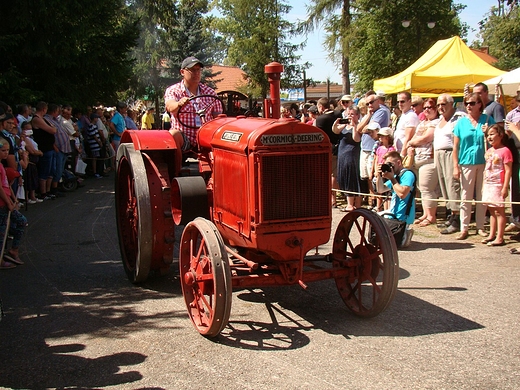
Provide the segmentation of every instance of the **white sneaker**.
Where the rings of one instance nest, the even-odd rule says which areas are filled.
[[[409,225],[408,225],[405,230],[405,232],[402,241],[401,248],[405,248],[409,246],[411,243],[412,238],[414,233],[414,229]]]
[[[27,202],[29,204],[35,204],[38,202],[36,200],[28,199]]]

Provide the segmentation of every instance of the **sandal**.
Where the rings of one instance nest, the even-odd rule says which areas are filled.
[[[498,242],[494,241],[491,241],[487,243],[487,246],[491,246],[495,247],[502,246],[506,245],[505,241]]]
[[[495,240],[496,237],[492,237],[490,238],[486,238],[481,241],[482,244],[487,244]]]
[[[25,263],[18,257],[20,256],[16,256],[11,253],[5,253],[4,256],[4,258],[10,262],[20,265],[22,265]]]
[[[1,260],[0,263],[0,269],[9,269],[16,268],[16,265],[7,261],[3,260]]]
[[[512,248],[511,250],[510,248],[510,253],[513,254],[520,254],[520,250],[516,248]]]
[[[427,220],[426,216],[422,216],[420,217],[416,219],[415,218],[414,224],[419,224],[425,220]]]
[[[424,220],[420,222],[418,226],[421,227],[425,227],[430,225],[434,223],[434,221],[431,221],[427,218],[424,219]]]

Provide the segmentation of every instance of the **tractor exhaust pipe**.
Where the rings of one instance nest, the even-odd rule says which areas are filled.
[[[280,99],[280,84],[281,74],[284,69],[283,65],[277,62],[271,62],[265,66],[265,73],[267,74],[270,85],[270,99],[264,99],[264,117],[267,118],[279,119],[281,106]]]

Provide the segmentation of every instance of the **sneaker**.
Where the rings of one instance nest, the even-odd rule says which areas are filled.
[[[478,235],[482,237],[488,237],[488,233],[483,229],[478,229],[477,232]]]
[[[36,203],[42,203],[43,201],[43,199],[37,198],[35,200]]]
[[[414,229],[410,226],[408,226],[405,230],[405,234],[404,234],[401,246],[401,248],[405,248],[409,246],[411,243],[412,238],[414,233]]]
[[[104,177],[96,173],[94,176],[96,178],[101,178]]]
[[[28,199],[27,202],[29,204],[36,204],[37,202],[37,200]]]
[[[52,200],[56,199],[56,195],[55,195],[51,193],[52,194],[48,194],[46,198],[47,198],[47,197]],[[48,199],[44,199],[46,200]]]
[[[451,234],[459,231],[459,228],[453,224],[448,227],[440,231],[441,234]]]
[[[511,236],[510,235],[510,239],[517,241],[520,241],[520,233],[517,233]]]
[[[505,232],[513,232],[520,231],[520,228],[516,226],[516,224],[515,223],[511,223],[505,227]]]

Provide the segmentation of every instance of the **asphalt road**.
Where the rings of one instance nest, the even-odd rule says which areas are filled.
[[[401,269],[398,292],[390,307],[375,319],[363,320],[350,314],[339,297],[333,280],[311,284],[306,292],[298,286],[235,291],[229,324],[215,341],[199,336],[188,320],[175,268],[163,276],[154,274],[143,286],[134,286],[127,279],[121,264],[115,224],[113,177],[89,180],[84,187],[64,198],[30,206],[26,213],[30,224],[20,254],[26,264],[15,269],[0,271],[0,291],[5,315],[0,323],[0,387],[18,388],[215,389],[322,389],[337,388],[362,389],[520,389],[520,302],[518,290],[520,275],[520,255],[509,255],[509,247],[487,248],[475,235],[463,243],[438,234],[435,227],[417,229],[412,246],[399,252]],[[340,211],[334,210],[336,223],[342,216]]]

